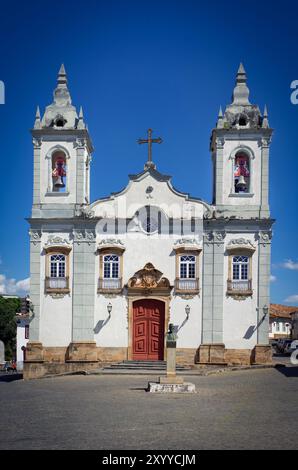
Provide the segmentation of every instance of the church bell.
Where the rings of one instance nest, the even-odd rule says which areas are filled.
[[[61,176],[58,176],[54,185],[56,187],[61,188],[65,187],[65,184],[64,184]]]
[[[237,183],[237,188],[239,188],[241,190],[245,189],[246,185],[246,183],[243,175],[241,175]]]

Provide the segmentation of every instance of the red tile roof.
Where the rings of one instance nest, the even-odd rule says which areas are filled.
[[[298,307],[296,306],[287,306],[279,304],[270,304],[270,317],[273,318],[278,318],[276,317],[291,319],[291,313],[298,311]]]

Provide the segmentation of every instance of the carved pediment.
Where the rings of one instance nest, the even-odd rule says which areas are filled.
[[[71,250],[71,246],[70,242],[66,239],[56,235],[51,235],[53,236],[49,236],[47,241],[44,246],[45,250],[46,251],[50,251],[57,248],[62,249],[69,251]]]
[[[182,251],[201,251],[201,248],[198,243],[196,239],[192,238],[182,238],[175,241],[173,249],[177,252]]]
[[[244,249],[250,251],[255,251],[255,248],[251,241],[243,238],[237,238],[239,239],[235,239],[231,240],[227,246],[227,251],[231,251],[235,250]]]
[[[143,289],[147,290],[156,289],[170,289],[170,284],[168,279],[162,276],[163,273],[156,269],[155,268],[152,263],[147,263],[144,268],[136,272],[133,277],[130,278],[128,282],[128,289]]]

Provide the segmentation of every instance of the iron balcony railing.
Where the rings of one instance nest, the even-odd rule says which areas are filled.
[[[68,290],[69,288],[69,278],[67,277],[46,277],[45,282],[45,286],[47,291],[50,290]]]
[[[227,283],[227,288],[228,292],[251,292],[252,290],[252,281],[250,280],[228,280]]]
[[[98,284],[98,290],[101,291],[108,291],[106,290],[113,291],[117,291],[121,290],[122,286],[122,279],[120,278],[100,278]]]
[[[175,280],[175,290],[183,292],[184,291],[198,291],[199,289],[199,280],[197,279],[190,279],[192,278],[184,279],[180,279],[180,278]]]

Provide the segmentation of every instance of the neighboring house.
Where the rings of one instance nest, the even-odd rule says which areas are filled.
[[[269,339],[287,338],[291,338],[292,320],[291,314],[298,308],[294,307],[277,304],[270,304],[270,309],[269,332]]]
[[[30,338],[26,352],[25,377],[45,374],[51,370],[60,371],[97,367],[101,363],[125,360],[166,360],[165,336],[170,322],[178,327],[177,361],[183,363],[267,363],[272,360],[268,337],[269,320],[268,316],[272,227],[268,198],[269,181],[268,177],[269,155],[272,134],[266,108],[262,114],[257,104],[250,104],[245,70],[241,64],[238,71],[231,104],[219,112],[216,125],[211,134],[210,149],[213,180],[212,185],[213,200],[209,203],[174,188],[170,176],[160,173],[152,159],[152,143],[162,143],[160,138],[152,139],[152,130],[148,129],[148,138],[137,141],[148,146],[148,159],[140,172],[130,175],[128,185],[121,191],[90,203],[90,165],[93,148],[82,110],[78,113],[71,100],[64,65],[60,70],[53,103],[46,107],[42,117],[38,108],[32,132],[34,152],[34,183],[32,212],[30,220],[30,257],[31,275],[30,296],[34,310],[30,326]],[[113,179],[113,174],[104,168],[109,155],[97,155],[102,165],[96,181],[99,193],[101,179]],[[195,169],[189,166],[186,152],[179,163],[189,171],[189,180],[198,181],[199,161]],[[128,172],[133,169],[122,139],[122,148]],[[163,166],[172,159],[165,146],[158,151],[163,153]],[[147,154],[147,149],[141,147],[140,154]]]
[[[292,339],[297,340],[298,338],[298,308],[297,306],[295,311],[291,313],[292,323]]]
[[[16,314],[17,331],[16,340],[16,355],[17,367],[18,371],[23,370],[23,363],[25,359],[25,355],[26,353],[25,349],[29,338],[29,314],[24,314],[18,313],[20,314]]]

